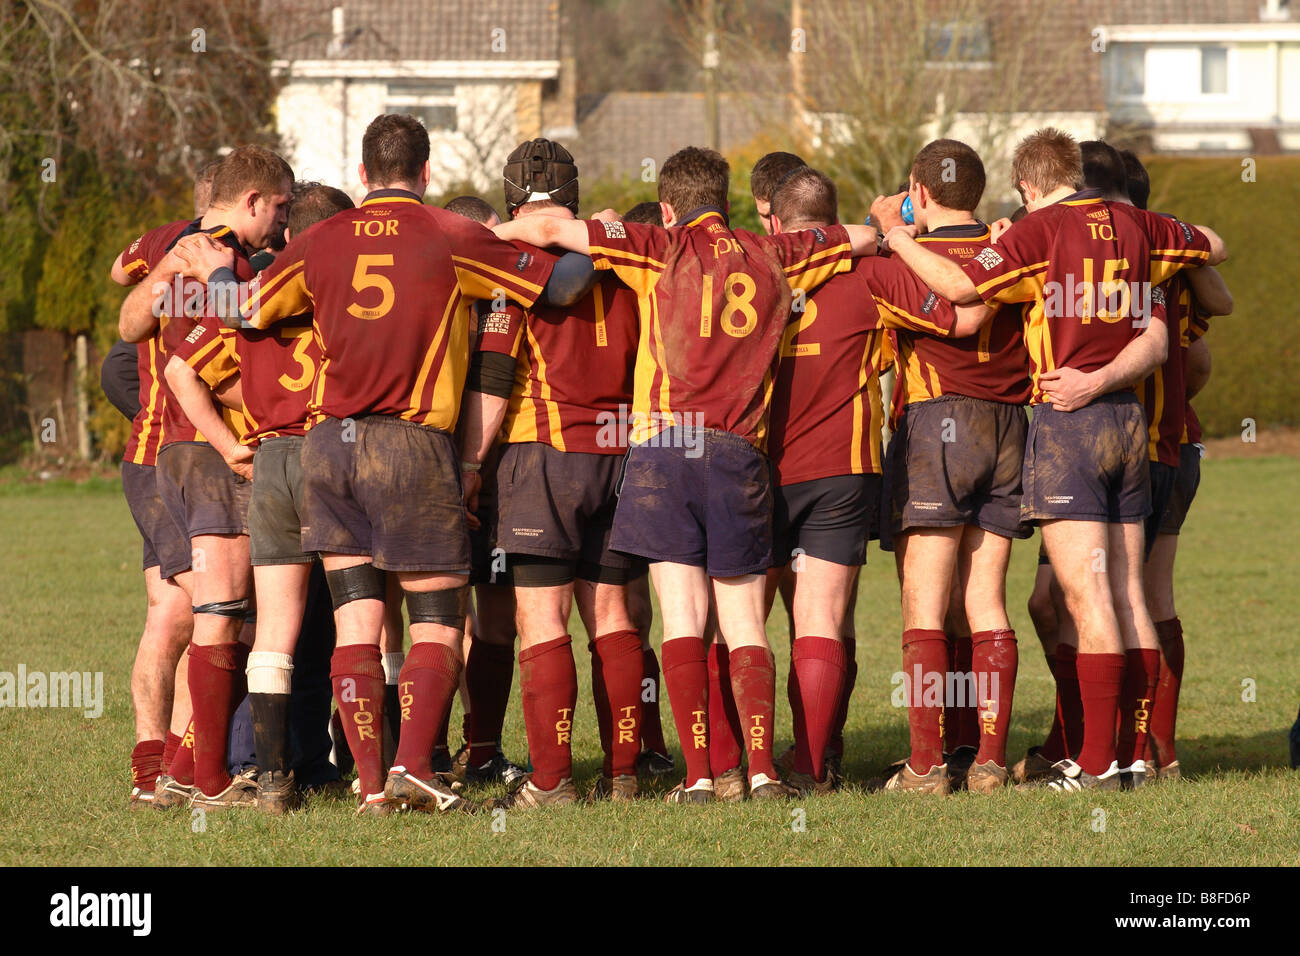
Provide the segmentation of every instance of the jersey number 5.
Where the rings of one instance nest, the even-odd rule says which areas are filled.
[[[352,288],[359,293],[372,288],[380,289],[381,297],[379,303],[373,307],[363,307],[357,301],[348,305],[347,312],[355,318],[367,320],[375,320],[384,316],[392,309],[395,299],[394,287],[388,277],[369,270],[373,267],[392,267],[394,259],[391,254],[375,255],[358,255],[355,265],[352,280]]]

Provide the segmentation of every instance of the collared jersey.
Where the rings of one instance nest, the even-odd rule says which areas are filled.
[[[160,316],[161,345],[158,368],[161,373],[170,357],[175,355],[192,368],[212,390],[240,373],[232,346],[234,333],[225,327],[206,297],[206,285],[189,279],[184,285],[186,299],[193,288],[203,294],[202,306],[194,315],[165,313]],[[163,376],[163,382],[166,393],[162,445],[186,441],[208,441],[190,421]],[[226,244],[236,252],[234,270],[239,281],[246,282],[253,277],[246,252],[229,227],[223,226],[201,229],[201,220],[194,220],[176,238],[202,231]],[[228,408],[214,397],[210,399],[228,428],[238,439],[247,434],[250,424],[241,409]]]
[[[536,307],[526,311],[513,307],[480,315],[478,349],[510,355],[517,360],[515,385],[508,404],[502,430],[505,442],[544,442],[560,451],[599,454],[623,454],[627,449],[627,420],[632,398],[633,374],[638,338],[637,295],[607,272],[588,294],[570,308]]]
[[[358,208],[340,212],[296,236],[261,275],[245,311],[252,326],[263,330],[310,310],[321,353],[311,399],[311,414],[339,418],[373,414],[391,416],[448,431],[454,430],[468,367],[470,310],[466,299],[510,299],[530,307],[543,290],[555,258],[505,242],[478,223],[425,204],[411,192],[385,189],[371,192]]]
[[[897,402],[900,406],[952,394],[1012,404],[1026,404],[1030,398],[1029,357],[1024,345],[1021,306],[1003,305],[975,335],[953,338],[939,338],[929,334],[900,330],[895,335],[898,352]],[[982,223],[941,227],[918,237],[916,241],[927,248],[959,263],[970,261],[989,245],[989,228]]]
[[[951,304],[934,294],[899,260],[874,256],[855,259],[850,270],[832,278],[809,295],[782,338],[780,362],[771,407],[769,452],[780,486],[832,476],[881,472],[882,408],[879,374],[887,362],[890,330],[909,330],[947,337],[956,322]]]
[[[767,446],[768,416],[782,336],[791,316],[792,290],[810,291],[851,264],[851,247],[844,227],[834,226],[774,236],[758,236],[742,230],[732,231],[720,209],[706,209],[670,229],[642,224],[592,220],[587,223],[591,255],[597,269],[610,269],[639,296],[640,333],[634,378],[632,443],[642,443],[676,423],[727,431],[743,437],[761,451]]]
[[[1089,373],[1113,360],[1128,342],[1140,334],[1152,316],[1151,290],[1184,267],[1205,264],[1209,255],[1208,239],[1192,226],[1123,204],[1103,201],[1095,190],[1084,190],[1034,212],[1010,227],[995,246],[989,246],[962,265],[985,303],[1029,303],[1024,332],[1032,366],[1033,404],[1046,400],[1038,379],[1045,372],[1065,366]]]

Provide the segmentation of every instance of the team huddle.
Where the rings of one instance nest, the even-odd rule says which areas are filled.
[[[145,232],[112,265],[127,294],[119,325],[131,357],[103,380],[134,421],[123,464],[123,488],[142,536],[149,610],[131,682],[136,713],[132,806],[292,810],[313,793],[346,789],[338,770],[354,763],[359,814],[476,811],[471,785],[505,783],[504,810],[579,802],[570,747],[580,708],[570,617],[575,605],[586,634],[603,765],[588,799],[636,800],[643,779],[679,771],[660,728],[659,685],[666,691],[685,767],[669,803],[789,798],[839,789],[855,666],[857,582],[871,539],[895,556],[901,588],[903,669],[911,751],[870,786],[923,793],[1039,786],[1064,791],[1129,788],[1179,776],[1174,730],[1184,651],[1171,580],[1178,533],[1199,480],[1198,427],[1189,402],[1208,377],[1207,318],[1233,308],[1216,266],[1227,253],[1214,231],[1146,210],[1147,175],[1136,156],[1044,128],[1017,145],[1010,170],[1025,205],[1010,220],[978,221],[986,171],[976,151],[950,138],[923,147],[899,193],[875,200],[868,225],[841,224],[835,184],[790,152],[764,155],[749,178],[764,235],[730,227],[728,162],[714,150],[686,147],[663,162],[656,202],[578,219],[578,171],[565,147],[542,138],[519,145],[503,168],[505,218],[478,196],[427,206],[430,142],[418,119],[386,113],[363,134],[360,206],[335,187],[296,182],[286,161],[263,147],[242,146],[199,172],[195,216]],[[1043,744],[1009,766],[1006,742],[1019,658],[1004,595],[1011,544],[1039,527],[1043,546],[1030,612],[1057,685],[1056,719]],[[766,623],[779,594],[790,622],[789,729],[776,724],[776,674]],[[516,642],[529,771],[508,760],[500,744],[514,675]],[[450,713],[459,694],[465,715],[460,750],[448,747]],[[651,585],[657,596],[663,643],[651,647]]]

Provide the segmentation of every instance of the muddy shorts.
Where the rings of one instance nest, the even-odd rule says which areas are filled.
[[[584,580],[625,585],[635,560],[611,549],[610,542],[617,499],[617,485],[622,463],[622,456],[560,451],[542,441],[507,444],[497,470],[498,508],[497,546],[506,552],[516,586],[553,586],[570,582],[575,576]]]
[[[344,421],[329,417],[309,430],[300,455],[304,482],[302,545],[304,551],[372,556],[376,568],[389,571],[469,573],[469,545],[461,491],[459,456],[447,432],[392,417],[375,415]]]
[[[299,435],[262,439],[254,458],[254,480],[248,518],[251,562],[254,566],[310,563],[316,556],[303,551],[301,544],[301,516],[303,504],[303,478],[301,464],[301,450],[305,439]]]
[[[1027,520],[1059,519],[1119,523],[1143,522],[1150,511],[1150,477],[1147,452],[1147,430],[1143,408],[1132,392],[1118,392],[1102,396],[1085,407],[1072,412],[1055,411],[1048,403],[1033,406],[1024,460],[1022,517]]]
[[[969,524],[1008,538],[1029,538],[1033,529],[1021,521],[1022,473],[1027,426],[1025,411],[1021,406],[956,395],[949,395],[907,405],[888,445],[885,462],[882,524],[889,532],[882,535],[882,548],[892,550],[892,538],[911,529],[956,527]]]
[[[233,472],[219,453],[207,442],[176,442],[164,446],[158,453],[156,474],[159,493],[174,521],[191,540],[198,535],[239,535],[248,533],[247,517],[252,487],[252,483]]]
[[[710,577],[723,578],[765,572],[772,564],[772,496],[769,460],[743,437],[718,430],[670,428],[655,436],[653,442],[631,447],[625,459],[611,543],[612,549],[648,559],[704,567]]]
[[[776,566],[785,566],[796,552],[845,566],[858,566],[865,563],[867,543],[871,539],[880,512],[881,476],[876,474],[859,474],[820,478],[773,488],[774,507],[773,511],[774,561]]]
[[[1191,504],[1196,495],[1200,483],[1201,451],[1197,445],[1188,443],[1180,445],[1180,463],[1172,489],[1158,529],[1159,534],[1179,534]]]
[[[159,566],[161,578],[166,579],[189,569],[191,564],[191,546],[187,536],[176,524],[159,494],[155,466],[139,465],[123,460],[121,471],[124,494],[143,541],[143,570]]]

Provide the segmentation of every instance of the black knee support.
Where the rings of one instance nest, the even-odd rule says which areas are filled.
[[[384,600],[386,592],[386,583],[383,572],[370,563],[364,563],[345,568],[326,571],[325,575],[331,596],[333,608],[336,610],[343,605],[354,601],[368,599]]]
[[[253,616],[250,599],[246,598],[237,600],[214,602],[196,606],[192,606],[192,613],[196,615],[201,614],[210,614],[229,618],[246,619]]]
[[[405,595],[408,612],[411,624],[424,623],[432,623],[463,630],[468,605],[469,585],[463,585],[455,588],[425,592],[406,591]]]

